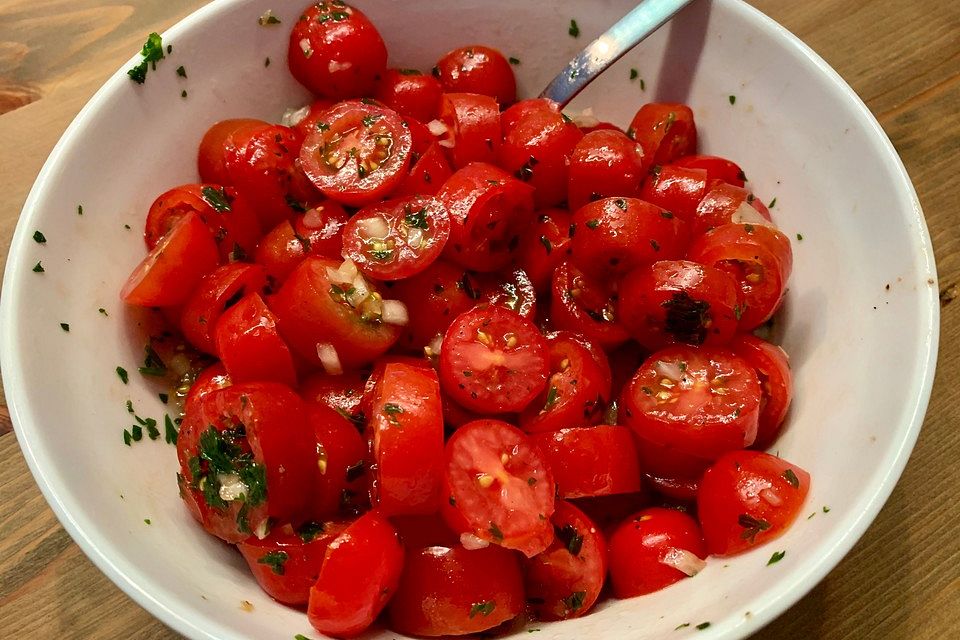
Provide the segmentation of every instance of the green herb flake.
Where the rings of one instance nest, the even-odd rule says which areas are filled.
[[[398,74],[406,76],[417,76],[422,75],[420,71],[416,69],[405,68],[401,69],[398,69]]]
[[[169,395],[166,393],[159,393],[158,396],[160,400],[163,404],[168,404],[169,399]]]
[[[227,197],[224,186],[219,189],[210,186],[206,186],[200,189],[204,200],[219,213],[228,212],[232,210],[230,202]]]
[[[314,540],[318,536],[324,532],[325,528],[323,524],[313,521],[308,521],[301,525],[297,531],[297,535],[304,543],[308,543]]]
[[[131,226],[129,224],[125,224],[123,225],[126,230],[131,230]]]
[[[569,612],[576,612],[582,608],[586,597],[586,591],[576,591],[566,598],[561,601]]]
[[[283,551],[272,551],[267,553],[258,559],[256,563],[266,565],[270,567],[276,575],[284,575],[285,571],[284,565],[288,558],[288,554]]]
[[[521,61],[517,58],[512,56],[508,58],[509,63],[516,66],[521,64]]]
[[[586,220],[585,226],[590,229],[592,230],[598,228],[600,224],[599,220],[595,219],[591,219],[587,221]]]
[[[676,631],[690,626],[690,623],[683,623],[679,625],[673,629]]]
[[[675,217],[673,213],[669,211],[663,210],[665,211],[661,211],[660,215],[665,219],[672,219]]]
[[[128,412],[129,413],[134,414],[135,412],[132,401],[128,399],[126,402],[126,408]]]
[[[787,551],[779,551],[773,553],[771,557],[767,562],[767,566],[769,566],[777,563],[785,557]]]
[[[365,469],[365,462],[361,460],[356,463],[346,468],[345,475],[346,481],[349,483],[356,481],[364,475]]]
[[[378,114],[371,114],[366,116],[362,120],[363,125],[369,128],[375,123],[383,117]]]
[[[165,442],[169,444],[177,445],[178,431],[173,421],[169,415],[165,415],[164,422],[165,429],[164,430]]]
[[[128,384],[129,376],[127,370],[120,366],[116,366],[116,373],[124,385]]]
[[[264,26],[281,24],[281,20],[272,13],[272,10],[269,9],[261,15],[258,19],[258,23],[260,26]]]
[[[744,530],[739,537],[744,540],[748,540],[753,544],[758,533],[768,530],[771,526],[769,522],[754,517],[748,514],[741,514],[738,518],[738,523]]]
[[[472,619],[478,615],[481,615],[485,617],[490,615],[495,610],[496,602],[491,600],[472,604],[469,614],[469,618]]]
[[[135,82],[142,85],[145,81],[148,70],[148,63],[155,71],[156,67],[156,62],[164,58],[164,51],[161,37],[158,33],[154,32],[149,34],[147,39],[141,50],[142,61],[127,72],[128,76]],[[171,46],[168,51],[173,51]]]
[[[102,307],[98,309],[98,312],[102,315],[106,317],[109,317],[109,315],[107,311],[103,308]]]
[[[694,627],[698,630],[704,630],[710,627],[711,626],[711,622],[704,622],[699,624]]]
[[[798,478],[792,469],[787,468],[781,475],[785,479],[786,479],[789,484],[796,489],[799,489],[800,483]]]
[[[567,524],[562,527],[554,527],[555,534],[558,540],[562,542],[570,554],[574,556],[579,556],[584,541],[583,534],[582,536],[572,524]]]
[[[264,62],[264,66],[265,68],[270,66],[271,62],[270,58],[268,57],[266,57]]]
[[[555,386],[551,385],[548,391],[545,403],[542,412],[549,411],[557,403],[559,396],[559,389]]]
[[[132,446],[131,443],[132,437],[130,433],[127,429],[124,429],[123,436],[124,443],[127,447]]]
[[[397,416],[404,413],[403,407],[393,403],[384,404],[382,412],[386,416],[389,423],[395,426],[401,425]]]
[[[313,640],[302,634],[297,634],[294,636],[294,640]]]
[[[641,78],[640,81],[640,87],[642,91],[645,91],[645,80]]]
[[[81,204],[80,203],[77,207],[77,211],[78,215],[82,216],[83,214],[83,205]]]
[[[728,98],[730,105],[734,105],[736,102],[736,96],[734,95],[729,95]]]
[[[631,67],[629,76],[631,81],[636,79],[639,77],[639,73],[637,69],[636,68],[632,68]]]
[[[803,240],[803,236],[801,233],[797,233],[796,236],[796,237],[798,241],[802,241]]]
[[[138,442],[142,440],[143,435],[143,431],[141,426],[138,424],[132,426],[130,431],[132,440]]]
[[[176,69],[176,73],[179,77],[186,78],[187,78],[187,73],[186,75],[185,67],[181,65]]]
[[[570,23],[568,30],[568,33],[571,37],[578,38],[580,34],[580,30],[576,20],[571,18]]]
[[[778,198],[774,197],[767,206],[769,210],[775,207],[777,200],[777,199]]]
[[[831,510],[831,508],[827,506],[823,506],[822,509],[823,513],[829,513]]]
[[[500,529],[495,523],[491,522],[488,530],[490,534],[491,534],[495,541],[501,541],[504,539],[504,535]]]
[[[152,523],[150,519],[148,518],[146,518],[142,521],[147,525],[151,525]]]
[[[34,241],[40,244],[46,244],[46,239],[44,235],[41,231],[37,230],[33,235]]]
[[[65,332],[69,332],[70,330],[70,325],[67,323],[60,323],[60,325],[61,329]]]
[[[405,215],[404,220],[405,225],[412,228],[418,228],[426,231],[429,227],[427,217],[427,212],[426,208],[422,208],[416,212],[409,212]]]
[[[45,272],[45,270],[42,266],[41,262],[39,260],[36,265],[32,268],[32,271],[36,273],[41,273]]]
[[[552,251],[553,247],[551,242],[545,235],[541,235],[539,239],[540,242],[544,247],[548,256]]]

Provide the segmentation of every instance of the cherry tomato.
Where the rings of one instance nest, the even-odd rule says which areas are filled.
[[[317,127],[323,121],[323,117],[330,108],[334,106],[335,102],[329,99],[321,98],[315,100],[308,105],[308,110],[305,116],[292,126],[300,135],[304,139],[309,135],[317,131],[322,129],[322,125]]]
[[[557,620],[579,617],[587,613],[597,600],[603,587],[607,571],[607,559],[606,540],[597,525],[585,514],[567,501],[561,500],[556,502],[556,511],[551,519],[555,532],[554,542],[542,553],[524,561],[526,596],[538,620]]]
[[[650,497],[645,491],[626,494],[617,494],[569,500],[571,504],[582,510],[599,528],[607,536],[629,516],[633,514],[650,503]]]
[[[379,393],[377,387],[383,377],[388,364],[399,364],[425,371],[433,372],[434,368],[431,362],[423,357],[388,354],[377,359],[373,364],[370,372],[365,381],[362,399],[359,406],[359,410],[362,415],[368,418],[372,416],[373,407]]]
[[[629,335],[619,321],[616,311],[616,295],[613,291],[612,283],[595,280],[583,273],[570,262],[564,261],[554,270],[551,292],[551,316],[554,323],[558,328],[581,333],[606,349],[610,349],[619,345],[627,340]]]
[[[334,350],[343,369],[351,369],[371,361],[391,347],[400,336],[401,327],[383,322],[380,294],[367,284],[368,292],[362,300],[354,285],[334,282],[330,274],[340,268],[338,261],[312,256],[306,258],[290,275],[278,292],[270,298],[270,306],[278,318],[278,326],[282,335],[288,343],[301,357],[314,364],[323,364],[317,349],[327,344]]]
[[[660,493],[675,500],[690,501],[696,498],[702,474],[712,461],[683,453],[671,447],[656,444],[635,434],[637,450],[641,467],[649,483]]]
[[[436,119],[439,113],[440,100],[443,89],[439,81],[431,75],[425,75],[414,69],[387,69],[380,77],[373,97],[402,116],[426,122]]]
[[[695,169],[701,169],[707,171],[707,181],[720,180],[737,187],[743,187],[747,178],[740,166],[730,160],[718,156],[702,155],[689,155],[674,160],[674,166]]]
[[[305,400],[318,402],[333,409],[344,418],[351,420],[358,418],[357,413],[359,409],[364,390],[365,375],[359,372],[346,372],[339,375],[334,375],[323,373],[317,373],[305,379],[300,387],[300,392]]]
[[[495,49],[480,45],[473,45],[456,49],[445,54],[433,69],[433,74],[440,82],[446,92],[461,92],[481,94],[492,97],[500,105],[509,105],[516,100],[516,81],[511,66],[505,57]]]
[[[233,383],[222,364],[218,362],[202,370],[197,376],[191,385],[184,402],[184,413],[194,414],[198,411],[201,400],[209,393],[229,386]]]
[[[232,379],[237,382],[256,381],[275,381],[291,386],[296,386],[296,373],[292,356],[288,347],[279,334],[276,327],[276,317],[267,307],[260,295],[254,292],[248,294],[222,314],[217,322],[214,334],[216,350]]]
[[[706,194],[708,183],[708,175],[706,170],[682,167],[677,165],[665,165],[654,170],[644,182],[641,194],[642,199],[662,208],[689,222],[694,218],[698,205]]]
[[[186,414],[178,436],[177,449],[180,466],[181,495],[190,497],[199,509],[201,523],[208,532],[230,543],[235,543],[268,526],[268,519],[288,521],[299,516],[305,507],[314,466],[310,436],[305,424],[303,403],[295,393],[285,386],[271,382],[237,383],[205,395],[196,404],[197,412]]]
[[[521,410],[539,394],[546,384],[549,365],[547,345],[543,337],[530,321],[502,306],[482,305],[457,317],[445,333],[439,361],[439,370],[444,390],[456,401],[468,409],[484,413],[502,413]]]
[[[263,293],[267,283],[266,274],[261,266],[243,263],[230,263],[219,267],[205,276],[185,304],[181,313],[179,325],[184,335],[193,346],[207,353],[216,354],[214,339],[214,330],[221,315],[229,308],[249,293]]]
[[[712,347],[695,347],[676,345],[656,352],[647,359],[624,390],[620,404],[621,418],[641,437],[661,445],[673,447],[678,451],[703,458],[714,459],[728,451],[749,446],[755,439],[759,411],[760,389],[756,373],[748,363],[728,350]]]
[[[575,147],[583,136],[582,132],[560,112],[558,104],[546,99],[536,99],[533,105],[525,105],[526,100],[505,111],[503,123],[503,143],[499,150],[498,164],[508,172],[515,175],[535,188],[534,199],[538,209],[556,206],[566,200],[568,185],[568,166]],[[510,114],[515,110],[519,115]]]
[[[718,459],[704,474],[697,499],[698,513],[709,553],[717,555],[734,555],[781,536],[798,516],[809,491],[810,477],[806,471],[780,458],[762,452],[748,451],[733,451]]]
[[[566,428],[550,433],[535,434],[532,439],[540,448],[549,466],[553,470],[560,498],[577,498],[640,491],[641,483],[636,449],[629,429],[618,426],[599,425],[595,426]]]
[[[357,9],[342,2],[316,2],[305,9],[291,31],[288,52],[288,65],[294,78],[315,94],[336,100],[366,96],[372,93],[378,77],[386,70],[387,50],[379,32],[364,14]]]
[[[633,198],[606,198],[588,204],[576,211],[573,216],[571,249],[573,262],[585,272],[596,278],[606,279],[618,277],[640,266],[659,260],[669,260],[682,258],[688,242],[685,223],[671,213],[655,205]]]
[[[749,224],[727,224],[709,231],[693,242],[688,252],[688,259],[723,270],[733,276],[739,287],[742,303],[738,327],[740,331],[749,331],[765,322],[775,313],[783,298],[792,268],[792,251],[789,239],[784,234],[768,226]]]
[[[534,321],[536,314],[536,292],[530,279],[523,269],[518,268],[496,274],[478,274],[476,279],[482,292],[482,298],[493,305],[501,306],[520,315],[529,320]]]
[[[444,519],[454,531],[472,534],[481,540],[520,551],[530,558],[545,550],[553,540],[554,533],[549,519],[554,511],[555,485],[551,471],[540,451],[525,434],[511,425],[495,420],[478,420],[460,427],[447,442],[445,456],[444,498],[441,502]]]
[[[409,553],[423,547],[439,546],[452,547],[459,544],[459,535],[449,529],[439,513],[425,515],[416,515],[394,516],[391,519],[405,548]],[[398,588],[398,592],[403,590]]]
[[[695,153],[697,145],[697,133],[693,113],[687,105],[668,103],[649,103],[642,106],[631,122],[627,135],[641,144],[645,156],[652,165],[663,165],[668,164],[681,157]]]
[[[436,194],[442,185],[452,174],[452,170],[447,159],[438,143],[432,143],[418,158],[414,155],[415,159],[408,175],[392,194],[393,197],[401,197],[417,195],[431,196]]]
[[[371,493],[371,502],[386,514],[431,514],[438,509],[441,484],[444,437],[439,382],[434,371],[420,367],[388,363],[375,390],[367,428],[373,459]]]
[[[254,577],[265,592],[277,601],[291,605],[304,605],[308,603],[310,589],[316,582],[328,545],[347,527],[346,523],[334,522],[321,523],[309,522],[297,529],[288,524],[272,530],[269,535],[262,540],[252,536],[236,544]]]
[[[217,246],[207,226],[199,215],[191,211],[182,216],[161,239],[139,265],[131,273],[120,294],[120,298],[128,304],[151,307],[176,306],[185,302],[204,276],[215,268],[219,261]]]
[[[360,270],[369,276],[382,280],[395,280],[409,277],[421,272],[438,258],[446,243],[450,232],[450,217],[444,205],[437,200],[428,196],[415,196],[410,198],[387,201],[363,208],[348,221],[343,231],[344,245],[344,255],[355,262]]]
[[[252,119],[229,119],[215,123],[209,128],[201,140],[198,151],[198,171],[202,182],[218,185],[230,185],[232,182],[225,165],[226,156],[236,152],[232,142],[232,134],[238,130],[249,130],[268,125],[265,121]]]
[[[690,220],[694,235],[700,235],[713,228],[733,223],[743,223],[759,225],[766,225],[770,220],[769,210],[746,189],[721,182],[713,182],[708,185],[706,193],[698,203],[693,216]]]
[[[450,239],[443,254],[450,260],[476,271],[496,271],[506,266],[512,258],[520,239],[535,218],[533,210],[533,188],[492,165],[481,163],[473,163],[457,171],[444,184],[436,196],[449,210],[451,221]]]
[[[365,502],[368,484],[368,476],[365,462],[367,451],[366,443],[354,424],[335,409],[316,401],[307,401],[306,406],[306,417],[315,445],[315,476],[309,509],[312,519],[322,519],[348,514],[353,505]]]
[[[748,334],[742,334],[734,338],[730,345],[731,350],[748,362],[756,369],[762,391],[757,437],[752,446],[759,449],[769,447],[776,439],[789,409],[792,397],[792,375],[787,354],[782,348]]]
[[[620,284],[618,313],[627,329],[644,348],[654,350],[676,342],[698,345],[703,344],[723,345],[729,342],[737,329],[741,308],[737,283],[729,274],[719,269],[684,260],[658,261],[639,268],[626,275]]]
[[[401,183],[408,170],[411,157],[412,138],[409,130],[395,112],[384,107],[359,101],[348,101],[340,103],[328,111],[320,125],[326,127],[306,137],[300,152],[300,160],[306,174],[316,187],[328,197],[351,206],[362,206],[380,200]]]
[[[328,546],[317,583],[310,590],[308,612],[310,623],[321,633],[342,637],[354,637],[370,626],[397,590],[404,564],[404,551],[396,531],[385,517],[375,510],[362,516],[348,527]]]
[[[575,146],[570,159],[568,183],[568,206],[574,211],[594,200],[606,197],[639,197],[641,186],[650,164],[644,157],[643,147],[620,131],[603,129],[587,133]]]
[[[516,260],[528,275],[537,292],[545,293],[549,290],[551,278],[554,271],[562,261],[569,258],[571,239],[569,233],[571,217],[568,211],[561,209],[549,209],[537,213],[537,221],[533,227],[521,237]]]
[[[699,571],[707,555],[701,533],[696,521],[688,515],[676,510],[656,507],[642,510],[623,522],[610,537],[609,552],[610,580],[615,598],[628,598],[655,592]]]
[[[468,550],[458,544],[409,547],[405,557],[404,570],[399,587],[388,609],[390,628],[402,634],[426,637],[461,635],[480,632],[493,628],[519,615],[525,605],[523,579],[519,564],[514,554],[497,546]]]
[[[447,134],[440,144],[450,148],[453,165],[459,169],[472,162],[495,162],[502,138],[499,106],[493,98],[475,93],[449,93],[443,95],[441,102],[440,119],[447,128]]]
[[[349,218],[342,206],[331,200],[327,200],[298,215],[291,221],[286,220],[280,223],[260,240],[254,255],[256,261],[263,266],[267,274],[277,283],[282,283],[293,269],[308,255],[313,255],[331,258],[340,258],[342,251],[342,230]]]
[[[550,366],[548,382],[543,392],[523,410],[520,417],[520,426],[529,433],[554,431],[568,427],[594,424],[600,421],[606,404],[610,399],[610,370],[604,353],[578,334],[566,331],[552,332],[546,336]]]

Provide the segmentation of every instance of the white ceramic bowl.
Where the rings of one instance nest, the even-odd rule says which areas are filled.
[[[760,198],[778,200],[772,213],[795,242],[795,270],[780,331],[795,368],[796,400],[788,430],[774,448],[810,472],[814,481],[804,516],[777,542],[734,558],[711,561],[701,575],[644,598],[607,602],[588,617],[558,624],[538,624],[541,638],[739,638],[759,629],[812,588],[858,540],[889,495],[915,442],[929,397],[937,352],[938,312],[933,255],[921,210],[905,170],[877,122],[849,87],[822,60],[784,29],[738,0],[698,1],[596,82],[571,107],[593,106],[601,118],[624,124],[645,100],[686,101],[695,108],[703,149],[741,162]],[[209,4],[163,36],[175,49],[139,87],[120,69],[82,111],[51,154],[28,198],[11,247],[2,299],[2,363],[8,404],[20,442],[36,481],[67,530],[96,564],[131,597],[176,630],[193,639],[316,637],[303,613],[277,605],[259,590],[239,556],[194,525],[176,495],[174,447],[146,441],[125,448],[120,433],[131,421],[124,402],[131,398],[141,415],[163,416],[155,390],[135,372],[142,357],[142,335],[117,298],[122,282],[144,253],[139,231],[151,199],[172,185],[195,181],[195,150],[202,133],[215,120],[243,115],[276,120],[285,108],[308,98],[285,70],[286,32],[298,15],[299,1],[221,0]],[[521,95],[534,95],[578,49],[631,7],[631,0],[518,3],[514,0],[427,2],[356,1],[384,33],[393,63],[429,69],[440,53],[470,42],[488,43],[518,57]],[[258,27],[257,16],[272,7],[284,23],[277,27]],[[577,18],[583,35],[577,41],[566,35],[570,18]],[[132,371],[128,387],[114,373],[118,364]],[[638,68],[647,90],[628,78],[630,67]],[[765,566],[774,550],[788,551],[776,566]],[[40,228],[49,241],[41,247],[30,238]],[[252,613],[239,610],[242,599],[255,604]],[[712,626],[698,633],[693,626],[707,620]],[[182,63],[189,79],[173,73]],[[46,272],[30,271],[39,259]]]

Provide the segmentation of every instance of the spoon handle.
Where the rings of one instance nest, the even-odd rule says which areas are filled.
[[[641,0],[636,7],[585,48],[557,75],[539,96],[555,101],[562,107],[568,103],[602,72],[665,23],[693,0]]]

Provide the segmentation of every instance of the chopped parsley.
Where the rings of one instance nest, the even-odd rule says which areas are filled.
[[[488,530],[493,537],[495,541],[501,541],[504,539],[504,535],[500,529],[495,523],[491,522]]]
[[[767,206],[770,209],[774,208],[776,204],[777,199],[778,198],[774,197]]]
[[[690,626],[690,623],[683,623],[679,625],[673,629],[676,631]]]
[[[129,376],[127,370],[120,366],[116,366],[116,373],[124,385],[128,384]]]
[[[542,410],[544,412],[548,411],[557,403],[559,396],[559,389],[555,386],[551,385],[548,391],[546,399],[544,406]]]
[[[639,75],[639,71],[635,68],[631,68],[630,70],[630,74],[629,76],[631,81],[637,79]]]
[[[124,428],[123,437],[124,443],[127,447],[132,446],[131,443],[132,437],[129,431],[125,429]]]
[[[206,186],[200,189],[204,200],[219,213],[230,212],[232,209],[224,187],[217,189],[210,186]]]
[[[297,634],[294,636],[294,640],[313,640],[302,634]]]
[[[801,233],[797,233],[796,236],[796,237],[798,241],[802,241],[803,240],[803,236]]]
[[[640,87],[642,91],[645,91],[645,80],[641,78],[640,81]]]
[[[829,513],[831,509],[827,506],[823,506],[822,509],[823,513]]]
[[[382,115],[376,114],[372,114],[365,116],[362,120],[363,125],[369,128],[375,123],[382,118]]]
[[[265,68],[270,66],[271,61],[269,57],[266,57],[264,62],[264,66]]]
[[[33,235],[34,241],[40,244],[46,244],[46,239],[44,235],[41,231],[37,230]]]
[[[178,437],[178,430],[169,415],[165,415],[164,423],[165,441],[168,444],[176,445]]]
[[[108,315],[108,312],[105,310],[106,309],[101,307],[98,310],[99,313],[106,317],[110,317]]]
[[[267,484],[265,467],[254,460],[253,455],[242,446],[246,439],[245,426],[239,425],[219,432],[213,425],[199,435],[199,456],[192,457],[188,462],[193,488],[199,489],[207,505],[217,509],[226,509],[229,503],[220,496],[221,483],[220,476],[234,474],[247,488],[247,492],[234,499],[243,502],[243,507],[256,507],[264,502],[267,496]],[[243,530],[246,524],[246,511],[242,508],[237,517],[239,527]]]
[[[261,15],[258,19],[258,23],[260,26],[264,26],[280,24],[281,20],[277,17],[273,15],[272,10],[269,9]]]
[[[496,604],[494,600],[472,604],[469,614],[469,618],[472,619],[477,615],[488,616],[494,611]]]
[[[584,539],[582,535],[578,533],[577,529],[572,524],[567,524],[562,527],[554,527],[556,537],[562,542],[571,555],[578,556],[581,552]]]
[[[585,226],[590,229],[592,230],[597,228],[600,224],[599,220],[595,219],[591,219],[587,221],[586,220]]]
[[[32,268],[32,271],[36,273],[43,273],[45,270],[42,266],[41,262],[39,260],[36,265]]]
[[[539,239],[540,243],[544,246],[547,254],[549,255],[552,251],[553,247],[551,242],[546,236],[542,235]]]
[[[70,330],[70,325],[67,323],[60,323],[60,325],[61,329],[65,332],[69,332]]]
[[[428,230],[428,223],[426,215],[426,208],[422,208],[416,212],[408,212],[404,218],[404,222],[407,226],[424,230]]]
[[[77,211],[78,215],[82,216],[83,214],[83,208],[82,204],[79,204],[77,208]]]
[[[582,608],[586,597],[586,591],[577,591],[561,601],[569,612],[575,612]]]
[[[734,105],[736,102],[736,96],[734,95],[729,95],[728,98],[730,105]]]
[[[186,78],[187,78],[187,73],[186,75],[185,67],[181,65],[176,69],[176,73],[179,77]]]
[[[767,565],[768,566],[775,564],[784,558],[786,551],[779,551],[773,553],[770,559],[768,560]]]
[[[798,489],[800,485],[799,480],[795,474],[792,469],[787,469],[781,474],[784,479],[786,479],[789,484],[795,488]]]
[[[304,543],[308,543],[314,540],[319,535],[323,533],[325,529],[324,524],[312,521],[309,521],[300,526],[301,527],[297,530],[297,534]]]
[[[580,30],[576,20],[571,18],[570,23],[568,30],[568,34],[572,37],[577,38],[580,34]]]
[[[166,376],[167,368],[164,362],[152,347],[149,341],[144,347],[145,355],[144,364],[137,369],[143,375],[158,377]]]
[[[623,211],[627,211],[628,207],[628,206],[625,200],[621,198],[619,198],[615,200],[614,201],[615,206],[616,206]]]
[[[365,462],[361,460],[356,463],[347,467],[345,474],[346,481],[349,483],[354,481],[362,477],[365,471]]]
[[[509,63],[512,65],[521,65],[521,61],[517,58],[512,56],[508,58]]]
[[[148,518],[146,518],[142,521],[147,525],[151,525],[152,523],[150,519]]]
[[[137,65],[127,71],[128,76],[135,82],[142,85],[145,81],[148,70],[148,66],[154,70],[156,69],[156,62],[164,58],[162,39],[158,33],[154,32],[149,34],[147,39],[141,50],[142,61]],[[168,52],[173,50],[171,46]]]
[[[417,76],[422,75],[420,71],[416,69],[402,68],[404,69],[398,69],[398,73],[401,75],[410,76]]]
[[[749,540],[751,544],[755,543],[755,539],[758,533],[768,530],[771,526],[769,522],[754,517],[748,514],[741,514],[738,518],[738,523],[744,530],[739,537],[744,540]]]
[[[261,557],[257,561],[258,564],[263,564],[269,566],[276,575],[284,575],[285,571],[284,565],[288,558],[288,554],[283,551],[271,551]]]
[[[704,630],[710,627],[711,626],[711,622],[704,622],[699,624],[694,627],[698,630]]]
[[[397,415],[404,413],[404,411],[402,407],[394,403],[386,403],[383,407],[383,413],[387,418],[388,422],[393,425],[400,425]]]

